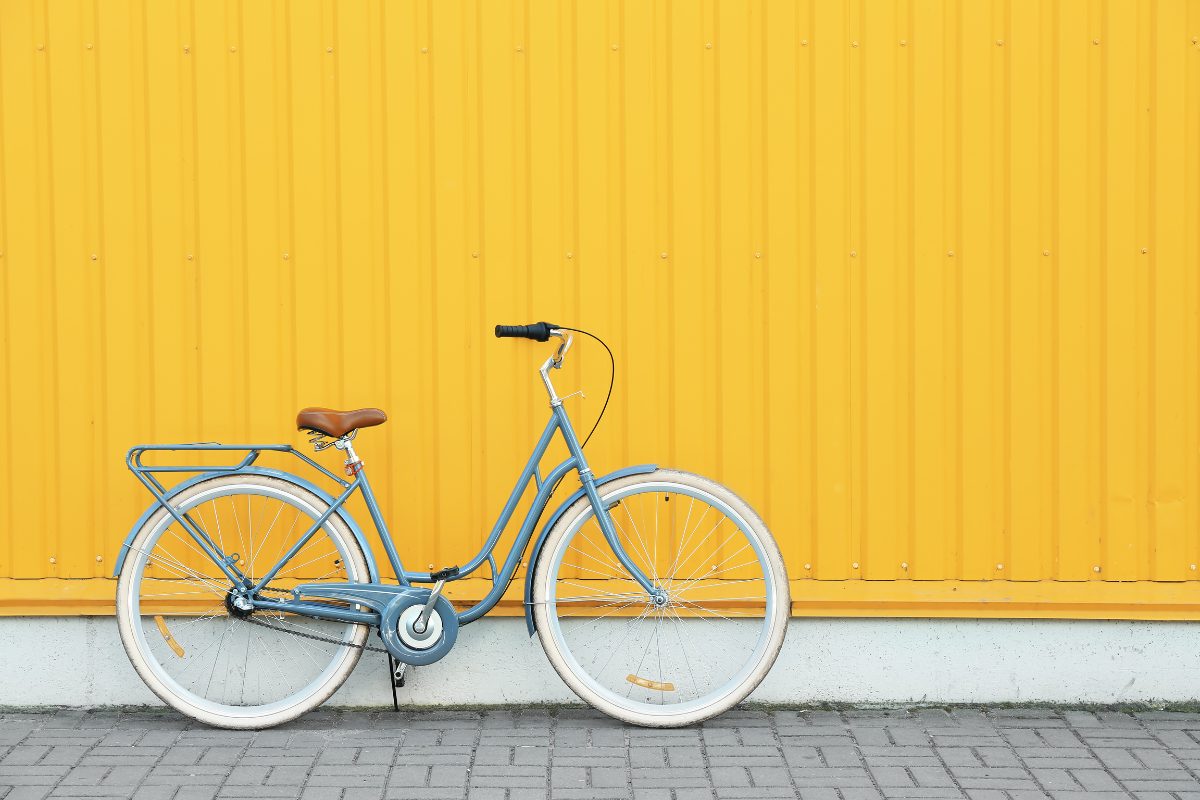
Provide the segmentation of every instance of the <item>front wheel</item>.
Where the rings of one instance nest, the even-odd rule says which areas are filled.
[[[780,653],[790,612],[789,584],[779,549],[760,517],[731,490],[706,478],[678,471],[659,470],[603,484],[598,490],[625,552],[666,596],[656,604],[619,564],[586,497],[572,505],[547,536],[534,570],[533,611],[539,638],[554,668],[576,694],[602,712],[631,723],[651,727],[679,727],[714,717],[740,702],[761,682]]]

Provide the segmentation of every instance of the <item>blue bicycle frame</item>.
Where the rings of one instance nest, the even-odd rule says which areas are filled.
[[[395,584],[383,584],[361,530],[345,510],[345,502],[360,490],[395,577],[401,586],[435,582],[434,573],[405,571],[362,464],[349,483],[289,445],[229,445],[209,444],[142,445],[128,451],[127,466],[158,500],[135,525],[119,555],[114,574],[118,574],[134,537],[144,521],[161,506],[165,508],[236,587],[243,590],[255,607],[338,621],[378,625],[379,613],[362,608],[296,599],[265,598],[258,594],[336,513],[350,527],[368,557],[372,582],[354,585],[356,589],[369,593],[373,588],[393,592]],[[597,480],[590,469],[569,418],[549,382],[544,365],[542,373],[550,393],[552,414],[482,549],[446,581],[459,580],[475,572],[483,563],[489,563],[493,587],[476,605],[456,614],[461,626],[485,615],[500,601],[520,563],[537,524],[559,480],[573,469],[577,472],[583,487],[565,501],[544,527],[530,564],[530,575],[540,544],[556,519],[582,496],[589,498],[602,531],[618,561],[651,598],[661,593],[622,547],[613,522],[599,495],[598,486],[622,475],[651,472],[656,465],[630,467]],[[265,575],[254,582],[237,568],[237,554],[228,555],[186,514],[173,507],[169,499],[180,490],[215,475],[246,472],[274,474],[313,489],[328,501],[328,507]],[[293,454],[338,483],[342,491],[335,499],[295,475],[252,467],[263,450]],[[222,467],[170,466],[145,465],[141,459],[146,451],[247,451],[247,455],[237,465]],[[503,564],[497,573],[494,550],[531,481],[538,490]],[[570,455],[543,478],[538,467],[556,432],[562,435]],[[205,473],[168,491],[154,473],[201,472]],[[346,438],[344,449],[353,450]]]

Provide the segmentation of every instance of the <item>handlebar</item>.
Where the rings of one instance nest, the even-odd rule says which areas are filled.
[[[545,321],[526,325],[495,325],[495,334],[496,338],[525,338],[540,342],[547,342],[556,326]]]
[[[555,353],[546,360],[539,369],[540,374],[553,406],[561,405],[561,401],[558,397],[549,376],[549,369],[561,369],[564,356],[571,346],[573,339],[566,330],[562,330],[556,325],[544,321],[526,325],[495,325],[495,334],[496,338],[526,338],[540,342],[546,342],[553,336],[562,340]]]

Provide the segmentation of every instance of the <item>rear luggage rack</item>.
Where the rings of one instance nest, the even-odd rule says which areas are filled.
[[[154,497],[159,506],[163,508],[186,530],[190,533],[202,549],[216,562],[220,562],[215,544],[187,513],[182,513],[170,503],[167,496],[171,492],[156,476],[160,474],[183,473],[236,473],[253,465],[263,452],[289,453],[302,460],[344,488],[348,488],[350,484],[309,457],[286,444],[223,444],[212,442],[151,445],[139,445],[131,448],[127,455],[126,462],[129,469]],[[171,452],[203,452],[218,451],[245,452],[245,456],[237,463],[232,465],[206,465],[194,464],[172,465],[147,465],[142,462],[144,453],[156,451]]]
[[[345,488],[351,485],[339,476],[288,444],[224,444],[213,442],[190,443],[135,446],[128,451],[126,462],[129,469],[161,503],[165,503],[166,487],[154,476],[159,473],[172,473],[237,472],[253,465],[264,451],[292,454]],[[195,464],[173,465],[146,465],[141,462],[145,453],[154,451],[177,452],[207,452],[226,451],[247,453],[238,464],[230,465],[201,465]]]

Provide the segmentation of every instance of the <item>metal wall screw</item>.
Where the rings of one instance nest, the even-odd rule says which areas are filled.
[[[523,51],[523,47],[519,45],[515,47],[515,51],[518,53],[522,53]]]
[[[951,250],[947,252],[947,256],[953,258],[955,255],[955,251]]]
[[[907,40],[902,39],[899,41],[899,45],[903,47],[908,45],[907,44]]]
[[[1046,257],[1050,256],[1050,251],[1048,250],[1043,250],[1042,254]]]
[[[664,260],[668,258],[668,252],[664,251],[660,253],[660,258]]]
[[[56,564],[56,558],[54,557],[50,557],[49,559],[49,563],[52,564]]]
[[[811,563],[805,563],[804,565],[804,569],[806,570],[810,570],[813,568],[812,567]]]
[[[1101,568],[1099,565],[1095,565],[1094,567],[1093,565],[1093,573],[1097,573],[1101,572]]]
[[[335,49],[331,46],[327,46],[326,51],[328,53],[333,53]]]
[[[427,47],[422,47],[421,49],[421,53],[426,55],[429,51]]]
[[[39,51],[44,51],[45,47],[45,45],[41,43],[39,43],[36,48]]]
[[[95,252],[90,255],[90,260],[94,261],[98,261],[98,256]]]
[[[1140,253],[1142,254],[1146,254],[1148,253],[1148,249],[1143,247],[1143,248],[1140,249]]]
[[[1091,41],[1093,45],[1098,45],[1100,44],[1100,40],[1099,38],[1095,38]]]
[[[1004,566],[1003,563],[997,563],[996,568],[998,570],[1003,570]]]
[[[480,255],[479,250],[478,252],[477,250],[472,252],[472,258],[478,259]]]
[[[706,49],[711,49],[714,47],[713,46],[712,42],[708,42],[704,45]]]
[[[762,252],[760,251],[756,251],[754,255],[755,259],[761,259],[762,257]]]
[[[86,43],[85,47],[88,51],[93,49],[93,44],[89,42],[90,43]]]
[[[186,54],[190,54],[190,46],[186,45],[184,46],[183,47],[183,53]]]
[[[573,252],[570,251],[566,252],[565,256],[568,260],[573,258]]]
[[[285,250],[282,254],[282,259],[286,261],[287,260],[289,260],[290,256],[289,252]]]
[[[619,48],[619,44],[615,43],[611,45],[611,49],[616,52]]]
[[[849,254],[851,258],[856,258],[857,254],[856,250],[851,250]]]
[[[851,46],[855,48],[859,47],[859,42],[857,41],[852,41]]]
[[[97,555],[94,559],[98,562],[102,562],[103,558],[102,555]]]
[[[237,47],[232,45],[229,48],[230,53],[236,53],[237,51]]]
[[[997,47],[998,46],[1004,46],[1004,40],[999,38],[996,42]]]
[[[909,566],[908,562],[901,562],[901,565],[900,565],[903,570],[908,570]]]
[[[801,46],[808,46],[809,42],[807,39],[802,39],[800,42]]]
[[[1197,565],[1195,564],[1191,564],[1189,568],[1193,571],[1197,570]]]
[[[194,259],[194,255],[190,253],[186,255],[186,260],[189,261],[193,261]]]
[[[855,569],[859,569],[859,562],[852,562],[852,568]]]

